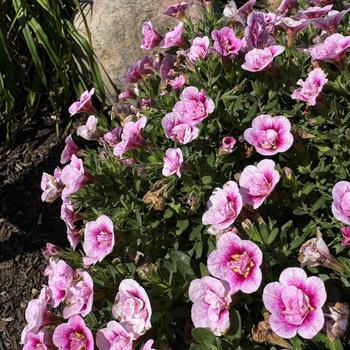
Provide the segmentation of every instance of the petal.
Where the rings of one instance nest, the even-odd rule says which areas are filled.
[[[307,274],[306,273],[303,269],[294,267],[289,267],[291,268],[286,268],[281,274],[279,279],[280,283],[284,286],[295,286],[303,290],[306,283],[307,278]]]
[[[284,287],[278,282],[273,282],[266,285],[263,292],[263,302],[265,307],[268,311],[272,313],[275,312],[283,311],[284,309],[285,308],[281,298],[281,294],[283,290]]]
[[[324,315],[322,311],[322,309],[316,309],[308,314],[308,315],[301,326],[299,326],[298,333],[300,336],[306,339],[310,339],[314,337],[316,334],[320,332],[324,324]]]
[[[327,297],[327,295],[324,283],[319,277],[313,276],[307,279],[305,288],[304,290],[305,294],[307,294],[310,299],[310,303],[312,307],[316,309],[321,308],[322,308],[326,301]]]
[[[283,316],[278,314],[273,313],[270,317],[269,319],[269,323],[272,330],[279,336],[283,338],[288,339],[292,338],[296,335],[298,327],[298,326],[293,325],[286,322]]]

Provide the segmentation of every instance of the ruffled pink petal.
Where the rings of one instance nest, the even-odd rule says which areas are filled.
[[[283,338],[288,339],[292,338],[297,334],[298,326],[293,325],[286,322],[283,316],[283,315],[272,313],[269,319],[269,324],[272,330],[279,336]]]
[[[282,301],[281,296],[284,287],[278,282],[273,282],[266,285],[263,292],[263,302],[265,307],[269,312],[274,313],[283,311],[285,307]]]
[[[300,336],[306,339],[310,339],[317,335],[321,330],[324,324],[324,315],[322,309],[320,308],[310,312],[304,321],[302,325],[299,326],[298,333]]]

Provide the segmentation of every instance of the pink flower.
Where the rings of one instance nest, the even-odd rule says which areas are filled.
[[[230,57],[232,58],[236,56],[242,47],[243,44],[241,40],[235,36],[235,33],[233,29],[229,27],[224,27],[219,30],[213,30],[211,34],[212,38],[214,41],[214,45],[213,47],[216,52],[225,57]]]
[[[339,12],[340,11],[333,10],[328,13],[324,18],[318,18],[314,19],[312,23],[317,27],[322,30],[326,31],[330,33],[336,33],[339,25],[343,18],[350,10],[350,8],[347,9]]]
[[[236,143],[237,142],[235,138],[230,136],[227,136],[222,139],[222,144],[220,148],[219,149],[219,154],[229,154],[233,152],[233,149]]]
[[[242,208],[243,204],[242,197],[240,193],[236,182],[232,181],[229,181],[224,184],[223,188],[215,188],[212,194],[209,199],[208,204],[208,210],[203,214],[202,219],[202,223],[205,225],[213,225],[213,229],[222,230],[228,228],[235,220],[239,214]]]
[[[172,112],[165,115],[161,123],[167,138],[169,138],[174,141],[177,141],[182,144],[186,144],[190,142],[198,137],[199,131],[197,127],[192,124],[192,120],[188,118],[184,115],[174,112]]]
[[[164,10],[163,14],[169,16],[176,17],[181,20],[184,16],[185,18],[185,12],[188,7],[192,5],[192,3],[188,2],[182,2],[170,6],[165,10]]]
[[[230,326],[229,311],[229,307],[231,300],[231,296],[229,286],[226,282],[223,282],[213,277],[205,276],[200,279],[196,279],[192,281],[189,287],[189,297],[193,304],[191,314],[192,321],[195,327],[208,328],[217,336],[225,335]]]
[[[245,63],[241,67],[245,70],[252,72],[262,71],[268,68],[273,63],[273,59],[277,56],[284,52],[285,48],[279,45],[273,45],[264,49],[259,49],[255,48],[247,52],[245,56]]]
[[[61,175],[61,180],[65,187],[62,193],[62,197],[65,198],[71,194],[76,192],[80,189],[85,185],[87,181],[87,177],[85,173],[83,162],[82,160],[78,158],[73,154],[70,163],[63,168]]]
[[[54,176],[52,176],[44,172],[42,176],[41,183],[41,188],[43,192],[41,196],[42,201],[44,201],[50,203],[54,202],[56,199],[60,197],[63,187],[64,187],[60,180],[61,176],[61,169],[57,166],[54,172]]]
[[[73,103],[69,108],[69,112],[71,116],[73,116],[78,113],[87,112],[92,111],[93,108],[91,98],[94,93],[94,89],[93,87],[90,91],[86,90],[87,91],[84,91],[80,97],[79,101]]]
[[[157,65],[153,57],[149,56],[146,56],[141,59],[137,61],[129,66],[127,71],[123,78],[124,82],[127,83],[137,83],[149,75],[153,74],[155,69],[157,69]]]
[[[86,325],[83,319],[79,316],[75,315],[68,320],[68,323],[64,323],[57,326],[54,331],[53,336],[53,342],[56,347],[60,350],[82,350],[80,349],[89,350],[94,350],[94,343],[93,336],[91,331]]]
[[[326,5],[328,6],[320,7],[316,6],[314,7],[310,7],[305,10],[297,12],[299,13],[297,14],[301,16],[304,18],[311,19],[323,17],[332,9],[333,5]]]
[[[186,82],[185,77],[182,75],[180,75],[174,78],[174,79],[169,81],[170,86],[175,90],[181,89],[184,85]]]
[[[74,224],[78,219],[78,217],[76,216],[74,208],[72,202],[67,199],[65,199],[62,204],[61,207],[61,219],[66,223],[68,239],[73,249],[76,249],[76,247],[79,243],[81,239],[80,232],[76,229]]]
[[[247,17],[253,10],[253,8],[256,2],[256,0],[247,0],[244,5],[241,6],[238,10],[238,14],[242,17]]]
[[[287,15],[291,10],[294,7],[298,4],[298,0],[282,0],[279,6],[276,11],[278,11],[276,12],[283,15]]]
[[[343,236],[343,240],[341,241],[341,245],[344,247],[349,247],[350,245],[350,227],[341,227],[341,229],[340,229]]]
[[[183,36],[184,26],[183,22],[179,22],[177,26],[175,27],[170,31],[166,33],[164,38],[160,43],[160,48],[170,48],[176,46],[182,46],[184,42]]]
[[[27,341],[25,343],[23,347],[23,350],[47,350],[48,348],[44,338],[48,336],[47,335],[43,330],[36,334],[34,333],[28,333],[27,337]]]
[[[261,12],[252,12],[247,19],[247,25],[245,31],[245,37],[247,45],[248,50],[255,48],[263,48],[272,44],[273,44],[274,40],[269,34],[267,30],[267,24],[265,20],[265,14]]]
[[[343,224],[350,225],[350,182],[346,181],[341,181],[336,183],[332,191],[333,202],[332,205],[332,212],[336,219],[342,222]]]
[[[77,156],[79,155],[80,149],[75,143],[71,135],[70,135],[66,137],[65,142],[65,146],[61,154],[61,156],[60,160],[61,164],[64,164],[70,161],[72,157],[73,154]]]
[[[239,14],[236,3],[232,0],[233,1],[229,1],[225,6],[223,11],[223,15],[231,21],[234,22],[238,22],[242,24],[244,24],[244,20],[242,16]]]
[[[97,129],[98,117],[97,119],[94,115],[90,115],[85,125],[79,126],[77,130],[77,135],[88,141],[97,140],[101,135],[99,131]]]
[[[105,134],[104,134],[103,138],[106,143],[111,147],[114,148],[121,140],[121,136],[123,128],[118,126]]]
[[[309,25],[312,21],[308,19],[303,18],[299,19],[295,19],[288,17],[281,17],[281,19],[280,20],[276,22],[276,26],[280,27],[287,33],[288,37],[288,45],[290,48],[293,44],[295,38],[298,33],[308,27]]]
[[[234,293],[240,290],[244,293],[254,293],[259,287],[262,280],[262,273],[260,269],[260,266],[262,262],[262,252],[256,244],[248,240],[243,240],[234,233],[225,233],[217,240],[217,249],[210,253],[207,264],[209,272],[214,276],[229,283],[231,291]]]
[[[306,102],[308,106],[313,106],[316,104],[316,100],[318,96],[321,92],[323,88],[324,84],[326,84],[328,80],[324,71],[320,68],[316,68],[310,72],[306,80],[298,80],[297,84],[301,86],[301,88],[294,90],[293,94],[291,95],[292,99],[300,100]]]
[[[326,38],[324,42],[316,45],[311,49],[310,54],[313,60],[328,61],[335,62],[335,63],[344,61],[346,57],[346,53],[350,47],[350,36],[344,36],[338,33],[336,33]]]
[[[189,60],[193,65],[198,59],[204,60],[206,57],[208,53],[209,45],[209,38],[206,36],[202,37],[197,37],[193,40],[192,45],[187,55],[187,56]]]
[[[147,294],[143,287],[142,287],[135,281],[131,279],[124,279],[119,286],[119,290],[116,296],[112,310],[113,315],[120,323],[124,327],[126,331],[132,333],[135,339],[136,339],[143,334],[152,327],[150,321],[152,313],[150,302]]]
[[[269,321],[272,330],[280,337],[289,339],[293,337],[298,333],[302,337],[306,339],[311,339],[321,330],[324,324],[324,316],[322,311],[322,307],[326,301],[327,295],[323,281],[318,277],[307,277],[306,272],[299,268],[286,268],[281,274],[278,282],[269,283],[264,289],[263,294],[263,300],[265,307],[271,314]]]
[[[46,245],[44,249],[43,250],[43,255],[47,257],[58,257],[61,255],[62,255],[63,250],[59,247],[55,245],[50,243],[46,243]]]
[[[165,176],[170,176],[174,174],[175,174],[179,177],[181,177],[181,171],[183,167],[183,157],[181,149],[179,148],[173,149],[175,148],[170,148],[165,152],[163,171],[162,169],[162,174]]]
[[[119,101],[125,101],[129,99],[136,99],[137,95],[135,92],[135,89],[127,88],[127,89],[121,92],[118,96]]]
[[[161,80],[163,81],[174,76],[176,74],[175,70],[176,56],[168,54],[168,55],[165,56],[161,62],[160,67],[160,72]]]
[[[239,179],[239,184],[241,188],[241,192],[243,199],[244,203],[247,203],[253,206],[256,210],[271,193],[274,189],[280,178],[279,174],[277,170],[275,170],[275,164],[272,160],[266,159],[259,162],[256,166],[250,165],[244,168]]]
[[[71,285],[73,280],[74,274],[74,270],[66,263],[62,260],[50,259],[50,262],[43,274],[48,277],[48,286],[51,292],[52,304],[53,307],[57,307],[66,297],[67,291]]]
[[[154,48],[158,45],[162,38],[159,33],[156,32],[153,28],[151,21],[148,21],[143,23],[142,31],[143,37],[142,43],[140,47],[145,50],[149,50]]]
[[[175,105],[172,112],[177,112],[184,115],[192,120],[192,124],[196,125],[208,117],[208,115],[214,111],[215,106],[213,100],[207,96],[203,89],[199,91],[196,87],[191,86],[185,88],[181,94],[180,99]]]
[[[156,349],[152,348],[154,341],[153,339],[149,339],[145,344],[144,343],[140,349],[141,350],[154,350]]]
[[[107,327],[99,330],[96,335],[96,344],[99,350],[131,350],[133,349],[132,345],[133,341],[133,334],[129,333],[124,329],[122,325],[115,321],[111,321],[107,323]]]
[[[65,301],[65,306],[63,310],[63,317],[66,319],[79,314],[84,317],[90,313],[92,308],[93,300],[93,281],[91,277],[88,272],[80,270],[76,270],[75,273],[74,280],[67,290]]]
[[[144,140],[141,135],[141,131],[145,126],[147,122],[147,117],[143,116],[135,122],[131,121],[126,123],[123,128],[121,136],[121,140],[115,147],[113,152],[115,156],[120,157],[126,152],[132,149],[142,147],[144,144]]]
[[[83,248],[86,255],[83,259],[86,265],[96,264],[99,260],[100,263],[106,256],[112,252],[114,245],[115,241],[113,229],[113,223],[111,219],[105,215],[100,215],[96,221],[91,221],[86,223],[84,233],[84,239]]]
[[[262,155],[273,155],[287,151],[292,146],[294,138],[290,131],[291,127],[289,120],[284,116],[280,116],[272,117],[268,115],[262,115],[255,117],[252,123],[252,127],[244,131],[244,138],[249,144],[253,145],[258,153]]]

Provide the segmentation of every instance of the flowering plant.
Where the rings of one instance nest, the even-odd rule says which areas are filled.
[[[239,9],[232,0],[222,14],[214,10],[213,1],[203,1],[203,18],[194,24],[186,13],[189,3],[183,2],[166,9],[164,14],[178,18],[179,23],[163,36],[147,21],[142,28],[142,48],[156,51],[130,66],[124,79],[127,86],[108,115],[99,112],[92,103],[93,91],[87,92],[71,107],[71,114],[86,113],[88,122],[67,138],[61,159],[64,169],[57,168],[53,176],[45,173],[42,180],[43,200],[49,202],[62,198],[61,218],[65,221],[71,249],[66,250],[50,245],[44,250],[50,261],[45,273],[49,280],[38,298],[29,303],[26,315],[28,323],[23,332],[22,342],[28,350],[40,345],[42,349],[277,349],[346,349],[350,344],[345,335],[349,313],[350,277],[349,249],[350,193],[349,151],[350,147],[350,80],[349,61],[350,39],[344,19],[348,11],[339,5],[317,1],[312,8],[302,2],[283,0],[276,12],[257,11],[252,0]]]

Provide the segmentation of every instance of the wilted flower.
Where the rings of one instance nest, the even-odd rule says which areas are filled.
[[[229,154],[233,152],[233,149],[236,143],[237,142],[235,138],[230,136],[227,136],[222,139],[221,145],[219,149],[219,154]]]
[[[341,245],[344,247],[349,247],[350,245],[350,227],[341,227],[341,229],[340,229],[343,236],[343,240],[341,241]]]
[[[175,148],[170,148],[165,152],[163,171],[162,169],[162,174],[165,176],[170,176],[174,174],[175,174],[179,177],[181,177],[181,171],[183,167],[183,157],[181,149],[179,148],[173,149]]]
[[[310,7],[305,10],[301,11],[299,11],[297,15],[298,15],[304,18],[310,19],[321,18],[323,17],[332,9],[333,5],[326,5],[328,6],[320,7],[316,6],[314,7]]]
[[[229,232],[221,235],[217,242],[217,249],[209,254],[207,263],[209,272],[214,276],[229,283],[232,292],[236,292],[240,290],[244,293],[254,293],[259,287],[262,280],[262,273],[260,269],[263,256],[259,247],[254,243],[248,240],[243,240],[235,234]]]
[[[148,21],[143,23],[142,31],[143,37],[142,43],[140,47],[145,50],[149,50],[152,49],[158,45],[162,38],[159,33],[156,32],[153,28],[151,21]]]
[[[287,151],[292,146],[294,138],[290,131],[291,127],[289,120],[284,116],[280,116],[272,117],[268,115],[262,115],[255,117],[252,123],[252,127],[244,131],[244,138],[249,144],[253,145],[258,153],[264,155],[273,155],[278,153]]]
[[[111,321],[107,323],[106,329],[105,327],[97,331],[96,338],[96,344],[99,350],[108,350],[112,349],[121,350],[132,350],[133,335],[125,330],[122,325],[115,321]]]
[[[176,56],[168,54],[162,60],[160,66],[160,72],[161,80],[163,81],[174,76],[176,74],[175,70]]]
[[[73,116],[78,113],[87,112],[93,111],[93,107],[92,103],[91,98],[94,93],[94,88],[93,88],[89,91],[87,90],[83,92],[81,96],[80,97],[79,101],[73,103],[69,108],[69,112],[71,116]]]
[[[50,203],[54,202],[56,199],[60,197],[62,190],[64,186],[62,182],[60,181],[61,179],[61,169],[57,166],[54,172],[54,175],[52,176],[44,172],[41,179],[41,188],[43,192],[41,196],[42,201],[44,201]]]
[[[98,117],[97,119],[94,115],[90,115],[85,125],[79,126],[77,130],[77,135],[81,137],[86,140],[90,141],[94,140],[98,140],[101,135],[101,134],[97,129]]]
[[[177,26],[175,27],[170,31],[166,33],[164,38],[160,43],[160,47],[163,48],[170,48],[174,46],[182,46],[184,43],[183,34],[184,26],[183,22],[179,22]]]
[[[187,56],[190,62],[194,64],[198,59],[200,59],[204,60],[206,57],[208,53],[209,45],[209,38],[206,36],[202,37],[196,37],[193,41],[188,53]]]
[[[186,81],[185,77],[182,75],[180,75],[169,81],[169,85],[175,90],[181,89],[184,85],[185,85]]]
[[[314,19],[312,23],[317,27],[322,30],[326,31],[330,33],[336,33],[339,25],[343,18],[350,10],[350,8],[347,9],[339,12],[340,11],[334,10],[330,11],[326,16],[322,18],[318,18]]]
[[[337,302],[334,304],[328,303],[324,306],[325,326],[325,330],[328,337],[333,341],[338,338],[340,338],[344,335],[346,331],[348,326],[349,314],[349,303],[343,303]]]
[[[235,220],[239,214],[242,208],[243,203],[241,194],[240,193],[236,182],[232,181],[229,181],[224,184],[223,188],[215,188],[212,194],[209,199],[208,204],[208,210],[203,214],[202,219],[202,223],[205,225],[212,225],[216,229],[220,230],[228,228]]]
[[[350,225],[350,182],[346,181],[340,181],[333,186],[332,193],[333,200],[332,207],[332,212],[336,219],[342,222],[343,224]]]
[[[129,66],[126,73],[123,78],[124,82],[127,83],[137,83],[149,75],[152,74],[157,67],[157,63],[152,56],[146,56],[141,59],[135,62]]]
[[[237,38],[233,29],[229,27],[224,27],[219,30],[213,30],[211,34],[212,38],[214,41],[214,45],[213,47],[216,52],[225,57],[230,57],[232,58],[236,56],[240,50],[243,44],[241,39]]]
[[[209,276],[205,276],[200,279],[196,279],[192,281],[189,287],[189,298],[193,303],[191,313],[192,322],[196,328],[201,327],[210,329],[215,335],[220,336],[226,333],[230,326],[229,311],[229,307],[231,300],[231,295],[228,283]]]
[[[304,270],[297,268],[286,268],[281,274],[278,282],[273,282],[266,285],[263,292],[263,300],[265,308],[271,313],[269,320],[270,327],[278,336],[288,339],[292,338],[298,333],[302,338],[309,339],[313,338],[322,328],[324,324],[324,317],[322,309],[327,297],[326,291],[323,281],[318,277],[313,276],[308,278]]]
[[[223,15],[231,21],[234,22],[240,22],[238,23],[244,24],[244,20],[239,13],[235,1],[231,0],[225,6],[223,11]]]
[[[190,2],[182,2],[170,6],[165,10],[164,10],[163,14],[168,16],[175,17],[181,20],[185,17],[185,12],[188,7],[192,5],[192,3]]]
[[[60,160],[61,164],[64,164],[70,161],[72,157],[73,154],[77,156],[79,155],[80,149],[75,143],[71,135],[70,135],[66,137],[65,142],[65,146],[61,154]]]

